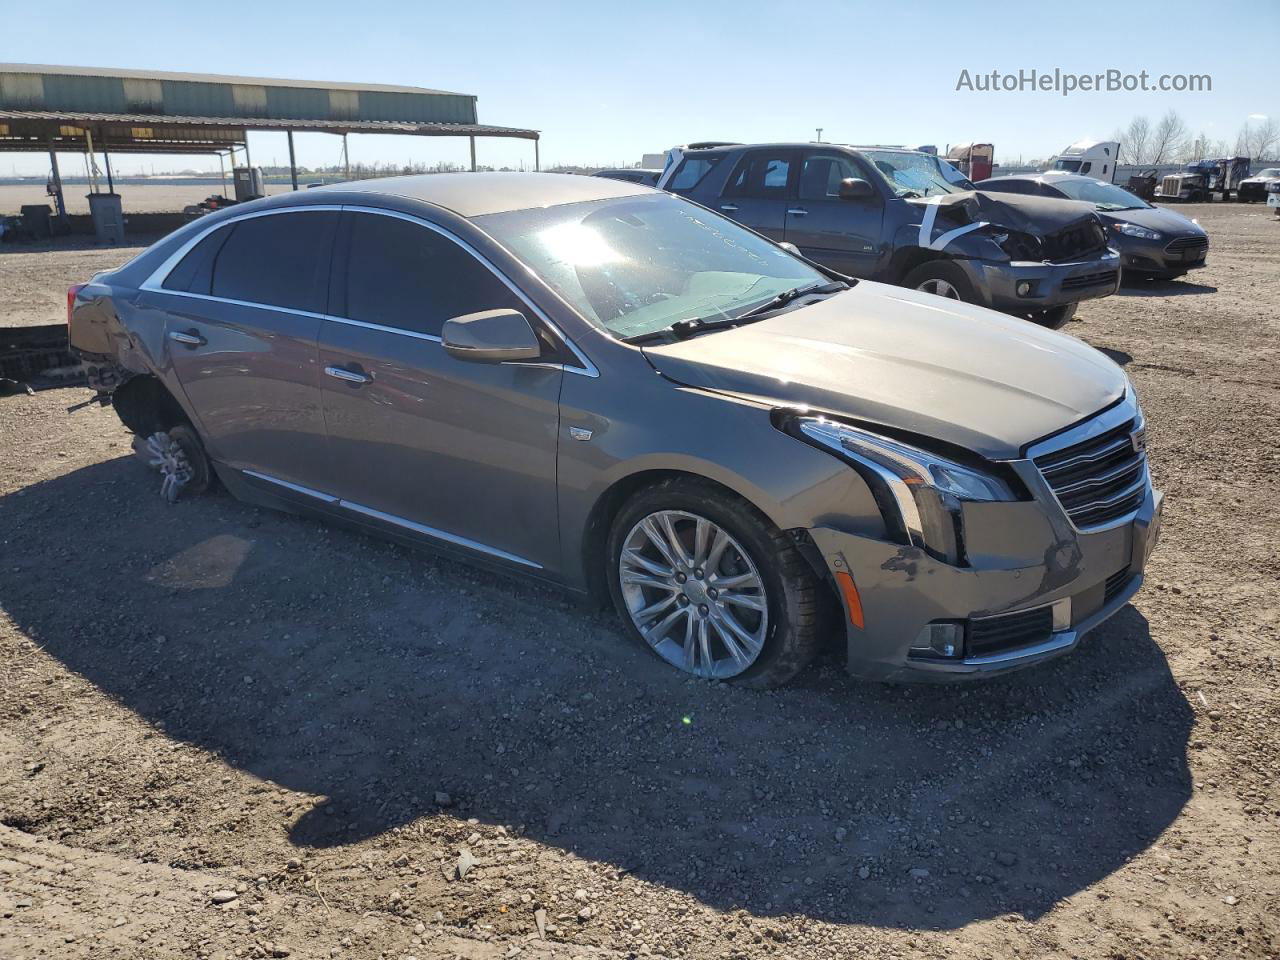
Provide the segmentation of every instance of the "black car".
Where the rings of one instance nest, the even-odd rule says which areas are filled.
[[[1074,314],[1077,301],[1113,294],[1120,280],[1119,258],[1108,248],[1106,231],[1095,212],[1082,204],[980,192],[955,168],[931,154],[901,148],[857,147],[818,143],[676,148],[658,185],[726,215],[779,242],[792,244],[805,256],[843,274],[900,285],[988,307],[1053,327],[1060,327]]]
[[[595,171],[592,176],[601,177],[649,186],[656,186],[662,170],[639,168],[612,168]]]
[[[1083,176],[1052,171],[1036,176],[991,178],[978,184],[980,189],[992,192],[1070,199],[1091,204],[1107,226],[1110,245],[1119,252],[1125,273],[1162,279],[1172,279],[1205,265],[1209,242],[1206,232],[1196,222],[1171,209],[1154,206],[1119,186]]]

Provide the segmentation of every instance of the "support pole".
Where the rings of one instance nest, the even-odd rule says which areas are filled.
[[[222,188],[222,193],[225,200],[227,197],[226,172],[225,168],[223,154],[219,151],[217,155],[218,156],[220,169],[220,177]],[[229,151],[229,156],[231,155],[231,151]]]
[[[292,187],[293,191],[298,191],[298,182],[293,135],[292,130],[288,130],[287,134],[289,153],[290,168]]]
[[[245,158],[245,164],[246,168],[252,169],[252,167],[248,144],[247,131],[245,133],[245,139],[243,147]]]
[[[108,182],[108,193],[114,194],[113,176],[108,152],[106,149],[104,143],[104,159]]]
[[[470,168],[471,172],[477,172],[476,149],[476,143],[475,136],[469,136],[470,152]]]
[[[52,176],[55,192],[55,203],[57,215],[60,224],[65,227],[67,222],[67,214],[63,189],[56,152],[52,137],[49,141],[49,148]]]
[[[350,165],[348,147],[348,136],[347,132],[343,132],[342,137],[342,143],[344,170],[344,176],[347,181],[351,181]]]
[[[540,171],[540,163],[539,150],[540,138],[536,137],[534,138],[535,158],[535,172]]]

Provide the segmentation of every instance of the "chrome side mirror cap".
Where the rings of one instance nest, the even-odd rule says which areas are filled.
[[[541,354],[541,346],[535,333],[524,314],[513,309],[498,309],[467,314],[447,320],[442,328],[442,344],[447,354],[463,361],[493,363],[537,359]]]

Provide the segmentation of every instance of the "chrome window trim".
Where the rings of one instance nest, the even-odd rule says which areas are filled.
[[[331,506],[335,506],[361,515],[380,520],[452,545],[459,546],[499,559],[534,569],[543,569],[541,564],[515,554],[454,534],[372,508],[253,470],[240,469],[243,474],[290,490],[311,497]]]
[[[139,289],[169,294],[183,294],[186,292],[165,290],[162,285],[177,264],[196,245],[215,231],[230,224],[261,217],[291,213],[314,212],[342,212],[342,205],[320,205],[290,206],[250,212],[221,219],[207,228],[198,231],[183,244],[140,284]],[[187,293],[186,295],[227,302],[246,303],[212,296]],[[247,305],[265,307],[271,309],[285,309],[266,304],[248,303]],[[317,315],[300,311],[290,311],[310,316]]]
[[[197,293],[164,289],[163,283],[181,260],[199,243],[214,232],[231,224],[260,217],[309,212],[346,212],[363,213],[401,219],[433,231],[457,244],[482,264],[528,307],[569,350],[581,365],[541,363],[536,366],[558,368],[566,372],[593,378],[599,378],[599,370],[574,342],[517,286],[487,258],[466,241],[445,228],[417,216],[375,207],[324,204],[289,206],[251,212],[225,218],[196,233],[185,242],[139,285],[140,290],[162,294],[283,312],[295,315],[325,320],[438,343],[443,342],[439,336],[349,318],[286,307]]]
[[[582,366],[556,364],[566,372],[594,378],[599,377],[599,371],[591,361],[548,315],[531,300],[528,295],[471,244],[445,228],[423,218],[388,209],[351,205],[345,205],[342,209],[348,212],[363,213],[400,219],[429,229],[457,244],[484,266],[514,294],[527,305],[546,326],[570,351]]]

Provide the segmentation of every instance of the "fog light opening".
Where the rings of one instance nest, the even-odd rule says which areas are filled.
[[[1016,286],[1016,292],[1019,297],[1029,297],[1033,290],[1032,282],[1023,280],[1025,281],[1019,281]]]
[[[910,649],[911,656],[935,659],[958,659],[963,656],[964,638],[964,624],[956,622],[935,622],[927,625],[921,630]]]

